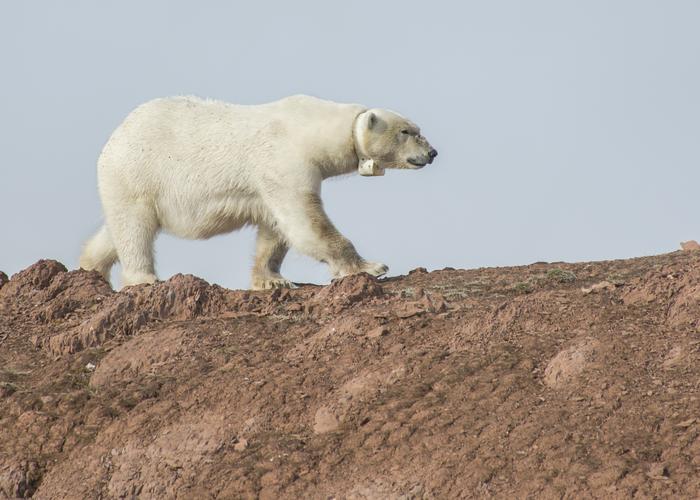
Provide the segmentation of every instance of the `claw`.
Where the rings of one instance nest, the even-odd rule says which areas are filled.
[[[367,262],[363,267],[363,271],[376,277],[382,276],[387,273],[389,269],[387,265],[380,263],[371,262]]]
[[[288,280],[280,276],[279,277],[253,278],[253,283],[251,288],[254,290],[269,290],[289,288],[289,289],[297,287],[294,284]]]

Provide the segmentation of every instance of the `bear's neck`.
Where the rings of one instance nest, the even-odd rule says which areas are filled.
[[[359,162],[358,152],[356,150],[356,144],[354,130],[357,117],[366,110],[355,108],[331,121],[324,126],[324,134],[327,138],[324,145],[319,150],[319,154],[315,161],[323,179],[331,177],[353,173],[357,171]]]

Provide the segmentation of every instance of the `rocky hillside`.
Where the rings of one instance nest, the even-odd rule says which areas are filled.
[[[70,271],[56,261],[41,261],[9,279],[0,272],[0,497],[71,498],[455,498],[459,497],[618,498],[639,497],[698,498],[700,487],[700,252],[688,251],[629,260],[578,264],[537,264],[514,268],[426,271],[418,268],[407,276],[378,281],[366,275],[351,276],[325,287],[305,286],[291,291],[255,292],[228,290],[182,274],[152,286],[131,287],[116,293],[94,272]]]

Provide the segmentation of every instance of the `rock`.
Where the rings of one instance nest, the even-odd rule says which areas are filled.
[[[12,276],[8,283],[0,289],[0,298],[12,297],[16,298],[47,288],[56,276],[67,271],[66,267],[59,262],[52,260],[40,260],[40,261]]]
[[[700,245],[697,241],[693,240],[688,240],[690,241],[681,242],[680,246],[683,251],[695,251],[700,250]]]
[[[2,288],[9,280],[8,276],[4,272],[0,271],[0,288]]]
[[[376,278],[366,273],[362,273],[335,280],[329,285],[320,289],[310,302],[315,307],[334,313],[338,313],[359,302],[383,295],[383,289]]]
[[[661,366],[665,369],[671,369],[680,363],[684,359],[686,354],[684,350],[681,346],[675,346],[668,352]]]
[[[33,311],[33,316],[43,322],[47,323],[64,318],[78,309],[88,309],[100,303],[114,293],[110,286],[98,272],[78,270],[57,274],[47,287],[35,295],[40,305]]]
[[[17,386],[9,382],[0,382],[0,398],[3,398],[8,397],[15,393],[17,389]]]
[[[446,300],[440,293],[426,293],[421,289],[419,289],[416,295],[421,298],[418,300],[409,302],[405,302],[397,306],[394,312],[396,316],[403,319],[418,315],[425,313],[438,313],[446,311],[448,309]]]
[[[654,463],[650,465],[647,476],[653,479],[665,479],[669,477],[669,473],[667,468],[664,463]]]
[[[4,494],[5,498],[28,498],[33,495],[40,480],[43,472],[35,461],[23,461],[18,464],[0,469],[0,494]]]
[[[593,293],[597,293],[603,290],[610,291],[615,291],[616,285],[606,280],[595,284],[590,287],[586,288],[585,287],[581,289],[584,295],[587,295]]]
[[[241,452],[248,448],[248,440],[244,438],[240,438],[235,444],[234,446],[234,450],[240,452]]]
[[[428,312],[435,313],[439,313],[444,312],[448,309],[448,305],[443,295],[436,293],[431,293],[429,294],[425,294],[421,301],[421,302],[425,307]]]
[[[697,418],[691,418],[677,424],[676,427],[679,428],[687,428],[693,425],[697,420]]]
[[[337,430],[340,425],[339,419],[332,410],[322,405],[317,411],[315,415],[315,419],[313,429],[314,433],[321,434],[331,432]]]
[[[417,302],[408,302],[396,308],[395,313],[398,318],[404,319],[421,314],[425,313],[426,309],[421,303]]]
[[[573,380],[584,371],[594,358],[599,344],[595,339],[587,338],[578,342],[574,345],[559,352],[548,364],[544,373],[544,384],[551,388],[560,388]]]
[[[78,352],[86,348],[101,346],[106,341],[115,337],[126,337],[131,336],[152,322],[167,320],[188,320],[214,312],[233,309],[234,299],[243,296],[223,289],[191,275],[177,274],[167,281],[154,284],[129,287],[118,293],[110,293],[101,304],[100,309],[78,326],[46,339],[39,339],[38,345],[47,349],[53,354],[58,356]],[[92,290],[91,297],[106,291],[103,289],[92,289],[85,285],[86,292]],[[56,309],[52,308],[53,313],[46,313],[44,317],[49,318],[62,315],[55,313]],[[247,306],[260,307],[260,302],[247,301]],[[72,287],[68,287],[63,295],[70,299]],[[78,307],[72,304],[64,307],[69,309]],[[87,271],[74,271],[81,274],[85,276]]]
[[[421,274],[427,274],[428,272],[426,268],[424,267],[419,267],[409,271],[408,275]]]
[[[378,338],[382,336],[387,335],[389,332],[388,328],[387,328],[383,326],[380,326],[373,329],[366,333],[367,338]]]

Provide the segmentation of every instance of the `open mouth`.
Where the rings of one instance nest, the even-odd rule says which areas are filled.
[[[408,158],[407,161],[410,164],[415,166],[419,168],[424,167],[427,163],[426,161],[422,161],[417,159],[412,158]]]

